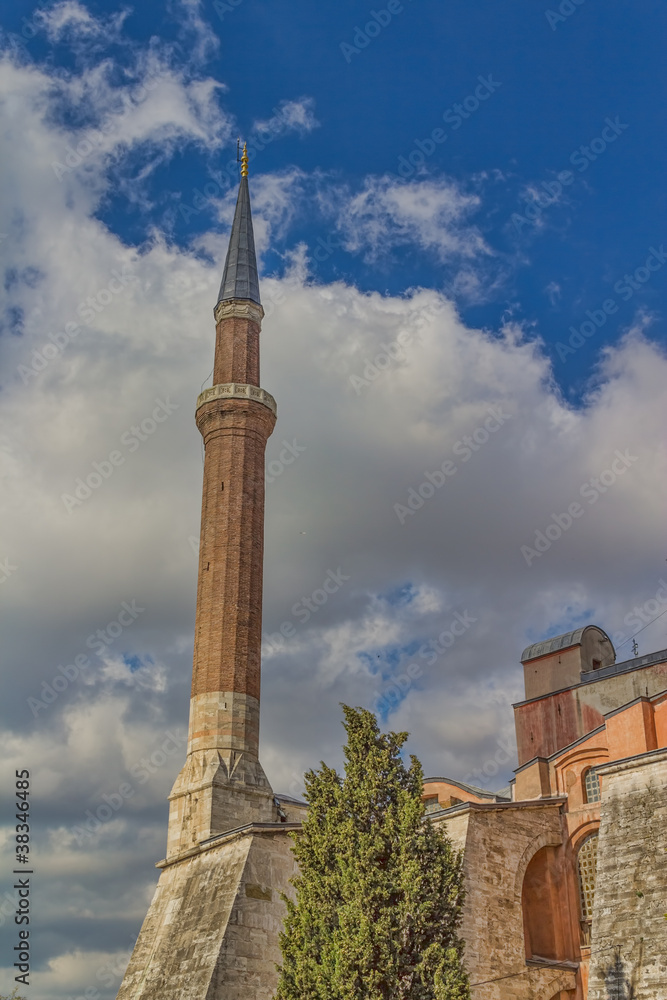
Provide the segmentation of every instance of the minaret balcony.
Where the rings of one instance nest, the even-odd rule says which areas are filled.
[[[277,405],[273,396],[265,390],[257,386],[238,383],[225,383],[212,386],[202,392],[197,398],[197,411],[204,404],[217,399],[249,399],[259,402],[268,408],[275,417],[277,413]]]

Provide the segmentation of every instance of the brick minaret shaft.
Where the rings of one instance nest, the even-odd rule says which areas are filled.
[[[272,791],[258,761],[262,601],[265,449],[276,420],[275,400],[259,386],[259,337],[262,317],[247,176],[247,157],[244,149],[241,181],[220,292],[215,310],[216,338],[213,385],[199,396],[195,420],[204,440],[205,454],[193,670],[187,761],[172,790],[167,857],[191,848],[201,841],[253,821],[272,821],[276,818]]]

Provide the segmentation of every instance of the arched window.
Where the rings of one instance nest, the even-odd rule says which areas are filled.
[[[599,802],[601,798],[600,784],[598,776],[594,768],[588,768],[584,773],[584,802],[591,803]]]
[[[578,868],[580,892],[580,900],[582,920],[589,923],[592,919],[595,889],[598,837],[596,833],[588,837],[583,843],[578,852]]]

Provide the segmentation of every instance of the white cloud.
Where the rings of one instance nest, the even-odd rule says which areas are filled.
[[[128,9],[121,11],[107,18],[96,18],[77,0],[62,0],[49,7],[42,7],[35,12],[35,21],[44,29],[49,41],[57,43],[67,39],[70,43],[82,40],[87,43],[94,39],[104,38],[107,43],[119,40],[123,24],[129,13]]]
[[[321,125],[315,116],[315,103],[312,97],[302,97],[295,100],[282,100],[274,110],[274,114],[269,119],[254,121],[252,128],[260,140],[268,138],[272,140],[289,132],[294,131],[300,134],[306,134]]]
[[[202,14],[206,8],[201,0],[169,0],[168,9],[181,25],[181,36],[189,54],[191,61],[196,65],[202,65],[219,50],[220,40]]]
[[[454,182],[446,179],[428,179],[405,183],[386,177],[367,177],[362,191],[352,196],[346,189],[337,189],[329,195],[329,200],[338,209],[338,225],[345,238],[345,248],[351,252],[363,251],[370,260],[381,256],[394,246],[414,243],[424,250],[435,251],[443,261],[454,256],[473,258],[491,253],[477,229],[468,222],[468,218],[480,204],[479,196],[466,193]]]

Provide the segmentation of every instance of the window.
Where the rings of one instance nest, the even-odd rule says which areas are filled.
[[[600,802],[601,796],[599,778],[594,768],[590,768],[584,772],[584,802],[591,803]]]
[[[437,795],[432,797],[429,797],[424,800],[425,808],[425,812],[428,813],[435,812],[440,808],[438,799]]]
[[[598,834],[593,834],[584,841],[578,853],[578,868],[580,891],[580,899],[582,919],[589,922],[592,920],[595,886],[598,839]]]

